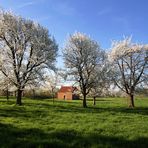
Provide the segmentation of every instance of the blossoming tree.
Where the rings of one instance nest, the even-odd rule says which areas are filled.
[[[130,37],[128,37],[121,41],[114,41],[112,45],[112,49],[110,54],[109,57],[113,65],[114,72],[113,77],[113,79],[116,85],[120,89],[126,93],[129,97],[129,107],[134,107],[134,98],[136,87],[140,85],[146,85],[146,84],[148,80],[148,45],[137,44],[133,43],[132,42]]]
[[[27,85],[35,83],[35,81],[39,81],[43,78],[45,70],[50,69],[54,69],[54,63],[56,59],[58,49],[57,45],[55,41],[52,37],[49,36],[48,31],[47,29],[38,24],[33,22],[33,21],[25,19],[21,17],[8,12],[5,12],[1,11],[0,14],[0,66],[0,70],[4,76],[8,78],[8,79],[17,89],[17,99],[16,103],[20,105],[21,105],[22,92]]]
[[[103,52],[98,44],[93,40],[84,34],[80,33],[75,33],[69,37],[69,39],[63,52],[64,54],[64,58],[66,66],[69,70],[69,74],[73,76],[75,81],[79,83],[80,89],[83,96],[83,107],[87,107],[86,101],[86,97],[89,93],[90,91],[93,87],[96,80],[95,79],[96,71],[96,67],[102,65],[103,56],[104,52]]]

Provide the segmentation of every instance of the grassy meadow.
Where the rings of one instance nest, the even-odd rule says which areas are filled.
[[[43,100],[34,100],[23,98],[23,105],[19,106],[15,105],[15,99],[10,99],[8,102],[5,97],[0,97],[0,147],[28,148],[37,147],[37,148],[60,147],[67,148],[65,147],[81,148],[85,147],[92,148],[104,147],[123,148],[148,148],[148,98],[136,98],[135,103],[136,107],[132,109],[127,108],[127,99],[123,98],[99,98],[98,97],[95,108],[92,104],[94,103],[90,100],[87,101],[88,105],[88,108],[83,108],[81,100],[71,101],[60,101],[56,100],[53,105],[53,101],[49,99]]]

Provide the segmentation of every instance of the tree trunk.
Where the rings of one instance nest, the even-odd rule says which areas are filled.
[[[32,90],[33,94],[33,99],[35,99],[35,90],[34,89]]]
[[[54,93],[52,93],[53,105],[54,103],[54,97],[55,99]]]
[[[9,92],[7,87],[6,93],[7,101],[9,100]]]
[[[16,104],[18,105],[22,105],[21,98],[22,100],[22,90],[18,89],[17,92],[17,97]]]
[[[54,93],[54,89],[52,87],[52,93],[51,91],[52,95],[53,103],[54,105],[54,100],[55,96]]]
[[[17,91],[15,91],[14,94],[15,98],[17,95]]]
[[[96,97],[94,95],[93,100],[93,104],[95,107],[96,103]]]
[[[86,94],[83,94],[83,107],[86,108],[87,108],[86,99]]]
[[[129,96],[130,101],[129,99],[130,103],[129,101],[129,106],[130,108],[134,108],[135,107],[134,102],[134,96],[135,95],[131,94]]]

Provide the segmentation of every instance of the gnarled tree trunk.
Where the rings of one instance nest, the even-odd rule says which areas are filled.
[[[18,88],[17,93],[16,104],[18,105],[22,105],[22,100],[21,102],[22,98],[22,93],[23,91],[19,89]]]
[[[130,108],[134,108],[135,107],[134,102],[134,96],[135,95],[131,94],[129,96],[129,106]]]
[[[86,108],[87,108],[86,98],[86,94],[83,94],[83,107]]]

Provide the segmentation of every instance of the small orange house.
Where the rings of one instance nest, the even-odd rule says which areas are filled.
[[[74,100],[79,99],[79,96],[77,92],[78,92],[78,89],[76,87],[70,86],[61,86],[61,87],[57,94],[57,98],[63,100]]]

